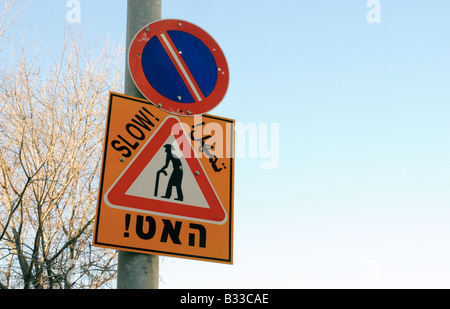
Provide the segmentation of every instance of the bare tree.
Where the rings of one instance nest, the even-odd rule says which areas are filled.
[[[0,3],[0,38],[4,38],[6,34],[8,29],[15,23],[18,17],[23,9],[31,3],[28,3],[24,5],[23,5],[19,8],[17,8],[16,0],[2,0]]]
[[[0,288],[110,288],[116,274],[116,251],[92,247],[93,221],[97,199],[107,104],[109,91],[120,91],[123,63],[121,45],[107,42],[100,49],[85,47],[82,35],[68,31],[65,37],[62,53],[48,64],[42,65],[33,48],[20,47],[13,60],[0,69],[0,251]]]

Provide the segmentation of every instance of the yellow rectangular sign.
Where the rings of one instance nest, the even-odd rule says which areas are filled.
[[[234,120],[208,115],[187,117],[169,114],[145,100],[114,93],[110,93],[105,139],[93,244],[97,246],[127,251],[192,259],[229,264],[233,264],[234,125]]]

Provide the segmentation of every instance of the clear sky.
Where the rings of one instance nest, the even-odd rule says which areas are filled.
[[[164,18],[184,19],[200,26],[213,36],[225,52],[231,72],[230,87],[224,100],[211,114],[232,118],[243,125],[256,124],[258,136],[256,156],[250,157],[250,143],[238,131],[235,179],[235,231],[234,266],[162,257],[161,266],[162,288],[450,288],[450,122],[450,2],[446,0],[421,1],[379,0],[380,12],[374,11],[378,1],[358,0],[282,0],[278,1],[256,0],[162,0]],[[33,0],[13,29],[13,39],[18,40],[23,34],[28,42],[39,42],[42,54],[61,47],[68,8],[66,0]],[[80,22],[71,25],[84,31],[92,39],[110,37],[124,42],[126,19],[126,0],[80,0]]]

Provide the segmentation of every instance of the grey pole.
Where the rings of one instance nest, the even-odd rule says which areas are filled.
[[[122,251],[118,251],[118,266],[117,289],[159,289],[159,257],[154,255],[148,255]],[[130,44],[135,35],[146,25],[150,23],[161,19],[161,0],[128,0],[127,5],[127,28],[126,43],[127,59]],[[125,72],[125,94],[135,97],[144,98],[134,83],[129,72],[128,66],[128,62],[126,59]]]
[[[161,0],[127,0],[127,23],[126,46],[127,58],[128,56],[128,50],[132,40],[138,32],[146,25],[150,23],[161,19]],[[128,61],[126,61],[125,72],[125,94],[136,97],[144,98],[134,83],[129,72]]]

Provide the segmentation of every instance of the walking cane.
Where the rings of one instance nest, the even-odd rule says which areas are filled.
[[[156,177],[156,181],[154,195],[155,197],[158,196],[158,192],[159,182],[160,174],[163,173],[166,175],[168,174],[164,171],[160,170],[159,172],[158,170]]]

